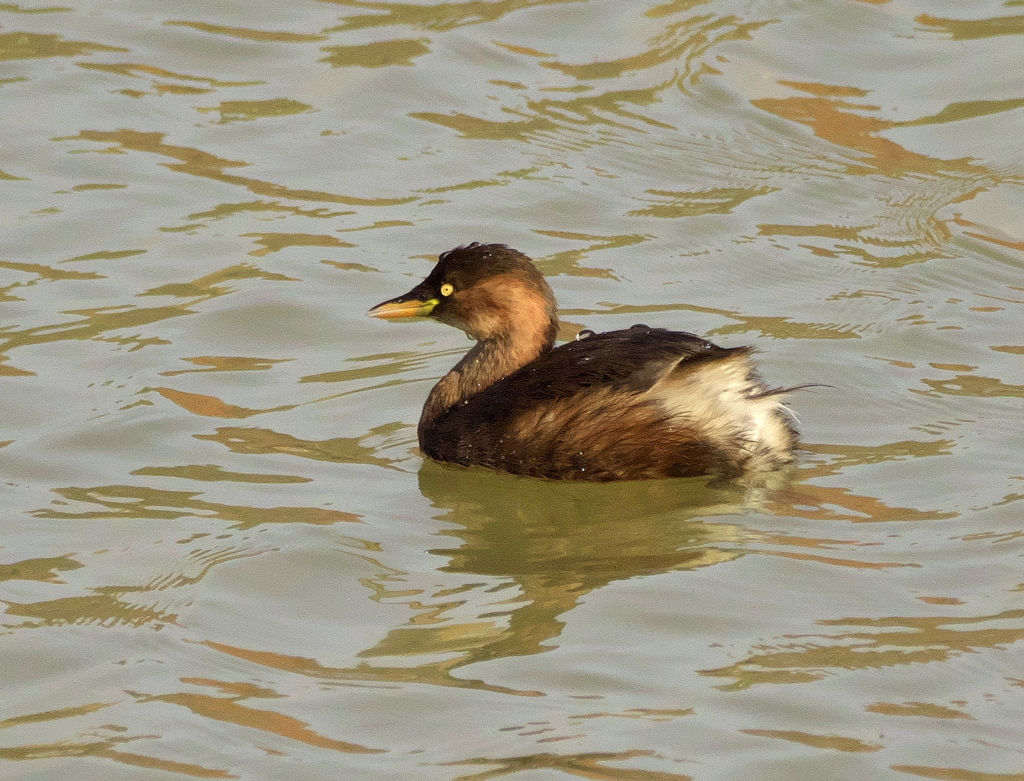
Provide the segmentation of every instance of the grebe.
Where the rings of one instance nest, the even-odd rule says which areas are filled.
[[[422,453],[438,461],[485,467],[515,474],[561,480],[611,481],[713,475],[728,477],[776,469],[792,461],[797,434],[781,397],[791,389],[770,388],[750,364],[751,347],[721,348],[693,334],[643,326],[592,335],[555,347],[558,324],[555,298],[548,283],[527,256],[505,245],[472,243],[443,253],[427,278],[409,292],[373,307],[367,314],[377,318],[430,317],[463,330],[478,343],[430,390],[417,429]]]

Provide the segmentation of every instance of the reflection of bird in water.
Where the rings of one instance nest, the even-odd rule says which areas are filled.
[[[467,471],[453,482],[450,469],[426,460],[419,471],[419,490],[442,513],[435,517],[453,525],[439,534],[451,543],[431,548],[430,553],[450,558],[441,571],[474,576],[481,581],[479,589],[459,591],[468,604],[460,607],[460,615],[473,617],[466,623],[473,633],[465,658],[456,667],[484,659],[538,653],[555,646],[570,613],[586,595],[617,581],[704,568],[739,558],[749,533],[734,521],[751,506],[751,492],[732,487],[708,487],[705,481],[634,482],[593,485],[520,480],[514,477],[480,470]],[[508,613],[508,627],[482,643],[481,619],[493,621],[503,613]],[[459,631],[455,621],[437,626],[451,637]],[[454,600],[453,592],[446,589],[446,601]],[[503,581],[516,589],[500,588]]]
[[[316,668],[315,676],[342,680],[430,684],[538,696],[543,692],[508,688],[490,679],[494,671],[476,663],[541,653],[559,646],[565,625],[574,620],[570,614],[586,596],[612,583],[673,572],[681,573],[735,560],[743,555],[750,531],[737,523],[740,514],[751,507],[749,492],[736,486],[706,487],[706,480],[624,482],[601,484],[531,480],[484,470],[463,470],[455,481],[450,467],[427,460],[419,468],[419,490],[434,508],[436,540],[427,553],[444,561],[424,569],[410,570],[407,562],[381,563],[378,575],[360,579],[377,601],[385,598],[390,610],[404,603],[409,612],[408,619],[359,652],[359,664],[345,668]],[[683,578],[668,587],[706,596],[707,583]],[[312,660],[283,657],[291,670]],[[579,617],[584,624],[595,619]]]
[[[787,391],[769,388],[751,366],[749,347],[721,348],[691,334],[641,326],[594,335],[554,348],[558,324],[554,293],[527,256],[504,245],[474,243],[445,252],[427,279],[407,293],[376,306],[368,314],[382,319],[429,316],[463,330],[478,343],[430,392],[417,432],[423,453],[437,460],[553,479],[603,481],[691,476],[710,474],[729,476],[774,469],[790,462],[797,437],[780,397]]]

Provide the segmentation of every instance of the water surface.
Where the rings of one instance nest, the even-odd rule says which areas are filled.
[[[475,0],[447,3],[344,0],[256,4],[85,1],[73,5],[0,5],[0,99],[5,107],[0,260],[3,524],[0,540],[0,768],[7,779],[548,779],[779,781],[1024,778],[1024,627],[1022,417],[1024,395],[1023,3],[1008,1]],[[569,486],[423,463],[414,427],[429,386],[469,347],[461,333],[435,323],[382,324],[363,313],[426,275],[438,253],[467,241],[503,241],[534,256],[558,295],[566,336],[642,323],[697,332],[725,346],[753,344],[772,384],[824,383],[791,399],[805,439],[799,466],[777,485],[749,491],[692,481]]]

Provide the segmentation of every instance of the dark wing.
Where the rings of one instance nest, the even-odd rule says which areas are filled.
[[[638,326],[629,329],[598,334],[560,346],[443,414],[436,422],[434,431],[442,437],[504,424],[547,403],[578,396],[596,388],[639,395],[677,367],[721,359],[734,350],[719,347],[693,334]]]
[[[682,362],[699,362],[720,358],[731,352],[690,333],[649,328],[638,324],[630,329],[597,334],[560,346],[478,395],[474,400],[488,394],[501,399],[504,406],[515,408],[535,402],[569,397],[596,386],[603,386],[612,390],[642,393]]]

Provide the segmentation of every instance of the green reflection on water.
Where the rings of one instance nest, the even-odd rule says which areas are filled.
[[[937,17],[927,14],[921,14],[914,20],[924,27],[936,32],[944,33],[954,40],[967,40],[1007,35],[1019,35],[1024,34],[1024,15],[986,18],[969,20]]]
[[[70,57],[97,52],[124,52],[129,50],[119,47],[114,47],[92,42],[63,40],[60,35],[22,32],[0,33],[0,61],[7,61],[23,59],[59,57]]]
[[[76,570],[86,566],[69,556],[27,559],[10,564],[0,565],[0,582],[8,580],[26,580],[51,583],[65,583],[58,575],[59,572]]]
[[[226,173],[224,169],[242,167],[250,165],[244,161],[230,160],[190,147],[165,144],[163,140],[166,134],[161,132],[147,132],[124,129],[115,131],[103,131],[83,130],[77,136],[61,138],[57,140],[78,140],[114,144],[108,151],[135,151],[152,153],[171,158],[180,162],[165,164],[169,169],[194,176],[211,179],[240,186],[258,195],[307,201],[315,201],[365,206],[392,206],[416,201],[415,197],[387,198],[362,198],[318,191],[294,189],[279,184]]]
[[[829,619],[816,622],[821,626],[864,627],[864,631],[787,637],[784,643],[761,648],[735,664],[726,667],[697,671],[703,675],[734,680],[720,689],[735,691],[766,683],[803,683],[818,680],[840,670],[877,669],[919,663],[941,662],[962,654],[988,649],[1000,649],[1024,640],[1024,610],[1008,610],[997,614],[976,616],[933,616]],[[983,626],[992,622],[1011,622],[1011,626]]]
[[[319,507],[258,507],[226,504],[201,500],[199,491],[177,491],[127,485],[110,485],[106,486],[60,488],[53,491],[66,500],[53,507],[31,511],[33,517],[53,519],[173,519],[190,516],[211,517],[232,523],[236,529],[247,529],[266,523],[304,523],[316,525],[328,525],[340,522],[360,522],[360,515]],[[70,502],[93,509],[76,509]]]
[[[332,32],[398,25],[427,30],[443,31],[470,24],[478,24],[497,20],[511,13],[528,8],[565,3],[578,3],[586,0],[468,0],[464,2],[448,2],[424,5],[401,2],[384,2],[377,0],[322,0],[341,6],[370,9],[381,13],[345,15],[342,19],[342,24],[327,31]]]
[[[398,39],[351,46],[332,46],[321,49],[329,55],[321,60],[336,68],[341,67],[358,66],[368,68],[377,68],[395,65],[412,66],[414,59],[430,52],[427,39]]]
[[[225,101],[215,107],[197,107],[199,112],[220,112],[219,122],[223,124],[239,121],[250,121],[262,118],[285,116],[315,111],[314,107],[301,102],[286,98],[275,98],[266,100],[248,101]]]
[[[327,36],[320,34],[310,34],[276,31],[269,31],[240,27],[232,27],[201,22],[180,20],[167,20],[163,24],[169,26],[180,26],[189,27],[204,32],[223,35],[244,40],[278,43],[296,43],[315,42],[325,40]]]

